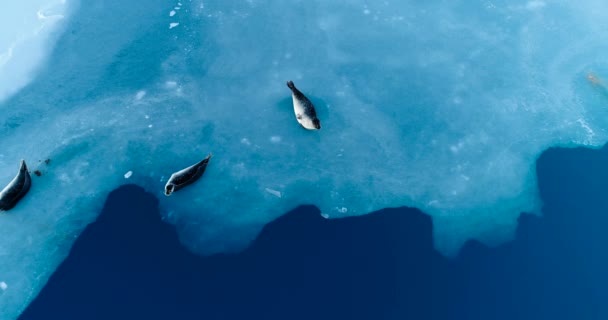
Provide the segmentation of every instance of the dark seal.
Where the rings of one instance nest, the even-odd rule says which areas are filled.
[[[0,193],[0,211],[7,211],[13,208],[26,194],[29,190],[31,186],[31,177],[27,169],[25,161],[21,160],[19,172],[17,174],[11,181]]]
[[[193,165],[172,174],[168,181],[166,185],[164,194],[167,196],[171,195],[173,192],[177,191],[199,179],[203,174],[212,155],[210,153],[206,158],[199,162]]]

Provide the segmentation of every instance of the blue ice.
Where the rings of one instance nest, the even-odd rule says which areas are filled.
[[[456,254],[465,240],[475,238],[493,246],[512,237],[519,212],[539,210],[534,164],[537,156],[549,146],[600,146],[608,140],[608,60],[608,5],[604,0],[566,1],[372,1],[269,1],[171,0],[80,2],[72,0],[24,0],[2,5],[0,21],[0,181],[10,182],[22,157],[44,174],[34,178],[30,192],[14,209],[0,216],[0,319],[14,319],[37,294],[84,227],[95,219],[109,191],[124,183],[135,183],[159,196],[165,220],[176,225],[184,245],[201,254],[238,250],[246,246],[266,223],[300,204],[316,204],[327,218],[364,214],[384,207],[415,206],[433,216],[435,246],[445,254]],[[316,104],[323,128],[315,133],[300,128],[295,119],[286,80],[292,80]],[[166,198],[162,189],[171,173],[200,160],[209,153],[215,154],[202,180]]]

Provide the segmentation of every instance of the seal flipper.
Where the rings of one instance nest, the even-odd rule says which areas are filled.
[[[212,153],[209,153],[206,158],[205,158],[196,165],[196,174],[195,174],[189,179],[188,184],[193,182],[199,179],[203,174],[206,168],[209,161],[212,157]]]
[[[288,82],[287,80],[287,84],[288,88],[290,88],[293,92],[293,90],[297,90],[293,82],[294,81],[289,80]]]
[[[291,81],[287,81],[287,85],[290,90],[291,90],[293,95],[298,99],[307,99],[301,91],[300,91],[296,88],[294,83],[290,80]]]

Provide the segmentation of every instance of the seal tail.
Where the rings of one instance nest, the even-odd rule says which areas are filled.
[[[289,80],[291,81],[287,81],[287,85],[289,89],[290,88],[293,92],[293,90],[297,90],[293,82],[294,81]]]
[[[21,159],[20,164],[20,171],[27,171],[27,166],[24,159]]]

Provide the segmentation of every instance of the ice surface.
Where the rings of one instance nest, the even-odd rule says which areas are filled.
[[[27,0],[0,12],[0,135],[0,181],[10,182],[22,157],[43,176],[33,176],[31,192],[12,210],[0,216],[0,319],[14,319],[40,289],[86,224],[94,220],[108,192],[125,182],[125,172],[135,172],[128,180],[158,195],[166,220],[176,225],[186,246],[199,253],[238,250],[248,243],[267,222],[300,204],[316,204],[327,218],[362,214],[388,206],[416,206],[433,216],[436,248],[451,255],[470,237],[493,245],[511,237],[519,212],[538,209],[533,160],[548,146],[601,145],[608,139],[608,64],[605,58],[608,47],[608,3],[601,1],[424,1],[260,1],[178,1],[154,0],[125,3],[115,0],[86,4]],[[316,104],[323,128],[315,133],[300,128],[295,119],[286,80],[292,80]],[[202,159],[211,151],[214,155],[202,180],[166,198],[161,193],[170,174]]]
[[[58,22],[63,20],[66,10],[65,3],[60,0],[28,0],[24,1],[3,1],[0,12],[0,101],[24,86],[31,78],[34,71],[42,61],[45,55],[52,48],[51,43],[57,35]]]

